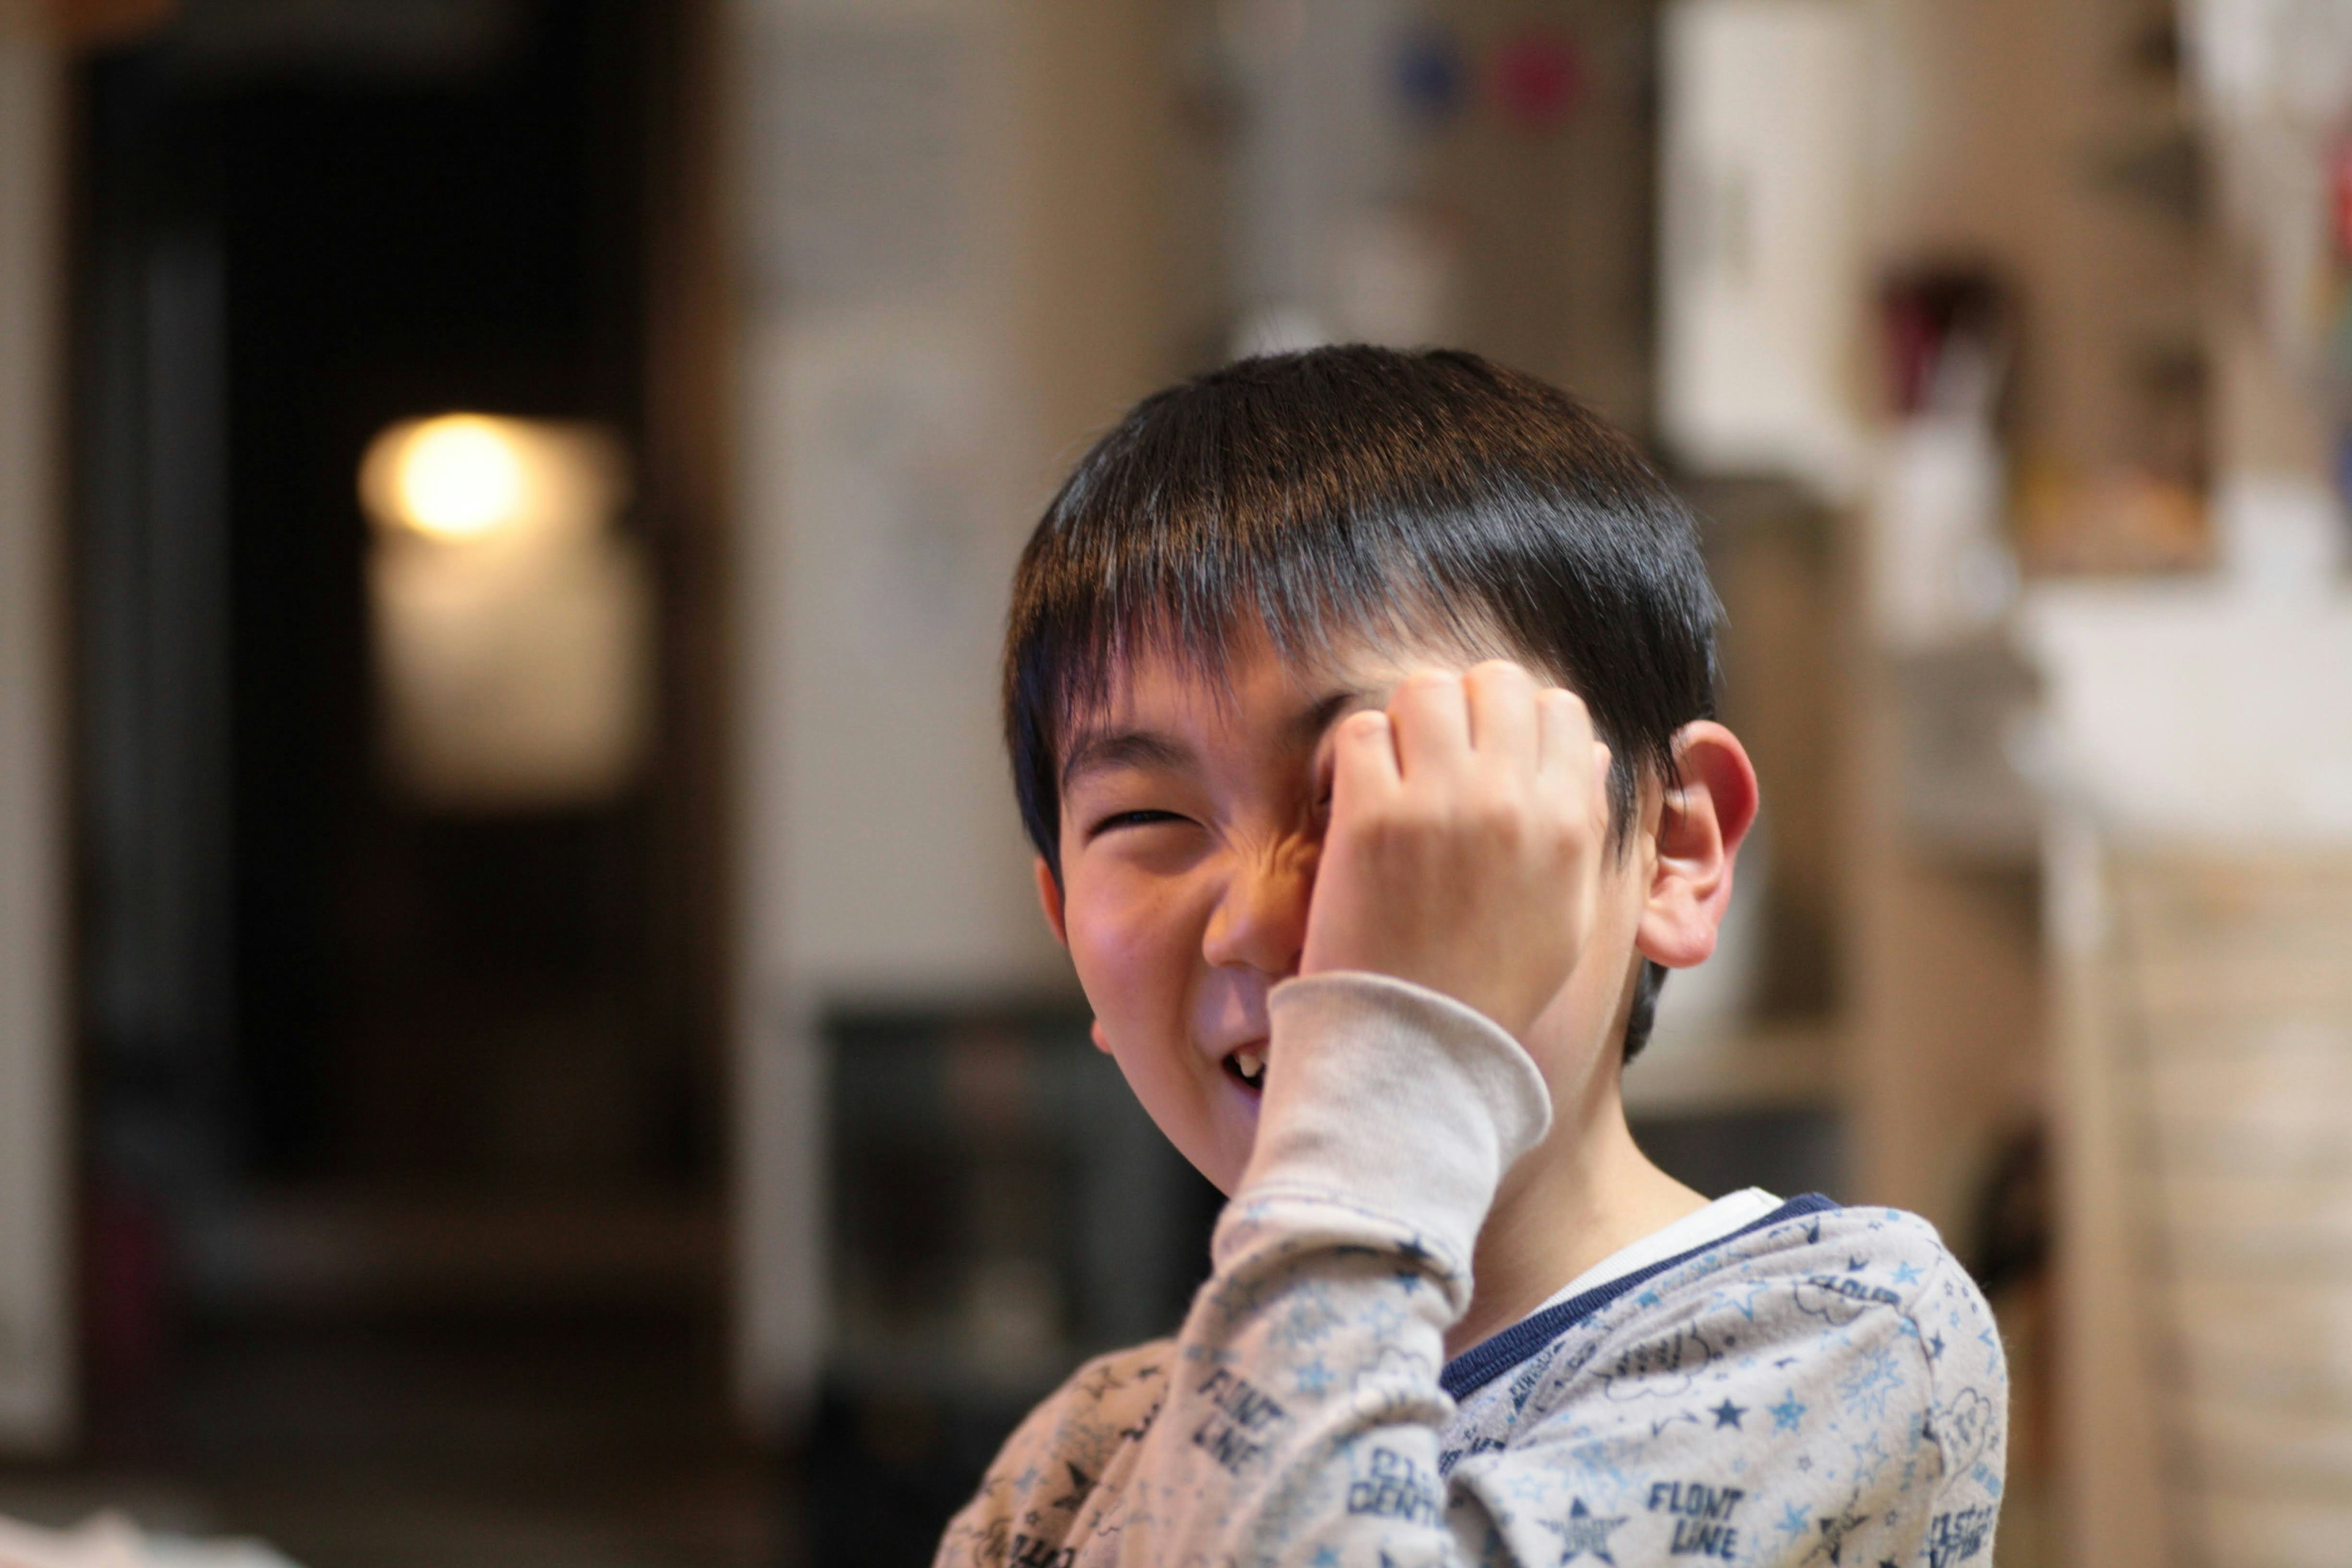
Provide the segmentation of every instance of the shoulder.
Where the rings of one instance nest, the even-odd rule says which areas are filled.
[[[1900,1210],[1828,1206],[1742,1233],[1681,1261],[1619,1295],[1543,1345],[1495,1385],[1518,1417],[1513,1425],[1594,1401],[1630,1405],[1676,1396],[1692,1381],[1742,1383],[1757,1379],[1783,1387],[1837,1384],[1874,1409],[1906,1405],[1924,1414],[1952,1405],[1955,1426],[1976,1424],[2006,1395],[2006,1369],[1990,1310],[1971,1279],[1927,1221]]]
[[[977,1492],[950,1524],[937,1559],[939,1565],[994,1564],[1020,1559],[1023,1550],[1060,1540],[1149,1429],[1160,1406],[1174,1351],[1172,1341],[1163,1340],[1097,1357],[1084,1364],[1025,1416],[992,1460]]]
[[[1172,1341],[1163,1340],[1100,1356],[1085,1363],[1033,1410],[1005,1444],[982,1487],[983,1496],[992,1485],[1013,1485],[1030,1465],[1076,1464],[1088,1477],[1098,1477],[1111,1454],[1122,1444],[1139,1436],[1156,1414],[1165,1390],[1168,1368],[1175,1353]]]
[[[1813,1342],[1827,1352],[1843,1348],[1856,1336],[1833,1332],[1867,1322],[1916,1350],[1920,1372],[1935,1376],[1956,1348],[1967,1350],[1954,1363],[1985,1363],[2005,1377],[1992,1311],[1969,1273],[1927,1221],[1906,1211],[1882,1207],[1838,1207],[1735,1238],[1709,1268],[1699,1258],[1669,1289],[1693,1310],[1703,1313],[1730,1311],[1780,1338]]]
[[[1934,1530],[1989,1540],[2005,1460],[2007,1378],[1990,1311],[1959,1264],[1925,1220],[1887,1208],[1824,1208],[1786,1216],[1682,1258],[1613,1296],[1465,1403],[1450,1440],[1454,1478],[1480,1492],[1507,1533],[1521,1498],[1545,1500],[1525,1539],[1540,1547],[1567,1512],[1654,1542],[1660,1556],[1694,1553],[1765,1562],[1918,1560]]]
[[[1755,1353],[1838,1355],[1883,1336],[1916,1351],[1916,1371],[1932,1374],[1958,1334],[1998,1360],[2000,1345],[1990,1310],[1969,1276],[1928,1222],[1905,1211],[1881,1207],[1830,1207],[1793,1216],[1733,1237],[1672,1268],[1595,1316],[1591,1325],[1603,1342],[1640,1342],[1656,1331],[1694,1331],[1714,1354]]]
[[[1787,1290],[1790,1300],[1806,1304],[1801,1316],[1844,1317],[1832,1301],[1855,1309],[1877,1307],[1913,1316],[1952,1289],[1975,1290],[1967,1274],[1927,1220],[1893,1208],[1837,1206],[1801,1215],[1738,1237],[1670,1271],[1659,1283],[1677,1294],[1700,1296],[1761,1286]]]

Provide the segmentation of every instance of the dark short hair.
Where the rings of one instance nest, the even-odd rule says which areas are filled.
[[[1312,665],[1347,638],[1405,644],[1444,639],[1521,658],[1580,695],[1613,758],[1610,781],[1612,843],[1622,849],[1633,827],[1642,776],[1675,780],[1672,739],[1683,724],[1715,714],[1718,604],[1705,568],[1692,516],[1622,436],[1559,390],[1467,353],[1344,346],[1240,361],[1148,397],[1092,447],[1060,489],[1024,550],[1014,580],[1003,667],[1004,724],[1021,814],[1030,838],[1058,879],[1062,748],[1074,718],[1102,702],[1121,660],[1147,652],[1175,656],[1222,679],[1239,628],[1254,619],[1283,658]],[[1629,1060],[1646,1041],[1664,969],[1646,961],[1625,1043]]]

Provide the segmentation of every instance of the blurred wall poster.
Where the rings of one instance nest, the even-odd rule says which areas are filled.
[[[1787,476],[1842,494],[1859,478],[1862,439],[1849,383],[1860,256],[1857,151],[1863,138],[1863,17],[1839,0],[1675,0],[1664,18],[1659,409],[1662,429],[1683,459],[1704,471]]]
[[[976,47],[966,26],[905,1],[863,7],[771,1],[755,37],[755,81],[746,99],[751,188],[746,219],[755,285],[761,306],[803,314],[866,302],[887,304],[952,292],[967,278],[971,258]]]
[[[749,206],[743,225],[756,300],[746,430],[750,453],[747,638],[773,647],[750,679],[748,722],[775,730],[777,774],[753,791],[754,812],[775,811],[781,857],[768,889],[782,916],[774,960],[793,990],[983,984],[1006,967],[1005,890],[1028,891],[987,848],[1006,826],[993,739],[993,646],[1010,552],[998,521],[1013,511],[1003,479],[1013,438],[1007,269],[997,264],[985,214],[1011,207],[1016,194],[992,73],[997,35],[978,9],[901,1],[856,8],[807,0],[768,7],[754,38],[761,89],[747,96]]]
[[[748,1412],[768,1425],[804,1408],[827,1344],[820,1016],[826,1005],[916,994],[955,1000],[1033,981],[1050,957],[1005,792],[994,719],[994,648],[1023,503],[1013,480],[1028,448],[1017,327],[1024,303],[1007,236],[1023,195],[1017,72],[1021,13],[1001,0],[745,0],[730,12],[736,40],[735,229],[748,293],[738,426],[737,670],[739,882],[739,1388]]]

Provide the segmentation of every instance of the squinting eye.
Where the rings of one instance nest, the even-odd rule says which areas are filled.
[[[1089,839],[1118,829],[1165,822],[1179,822],[1185,820],[1175,814],[1161,810],[1145,809],[1115,814],[1097,822],[1088,832]]]

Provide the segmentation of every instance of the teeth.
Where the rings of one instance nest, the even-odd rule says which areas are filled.
[[[1265,1059],[1262,1053],[1245,1049],[1234,1052],[1233,1058],[1239,1072],[1244,1079],[1254,1084],[1257,1083],[1262,1078]]]

